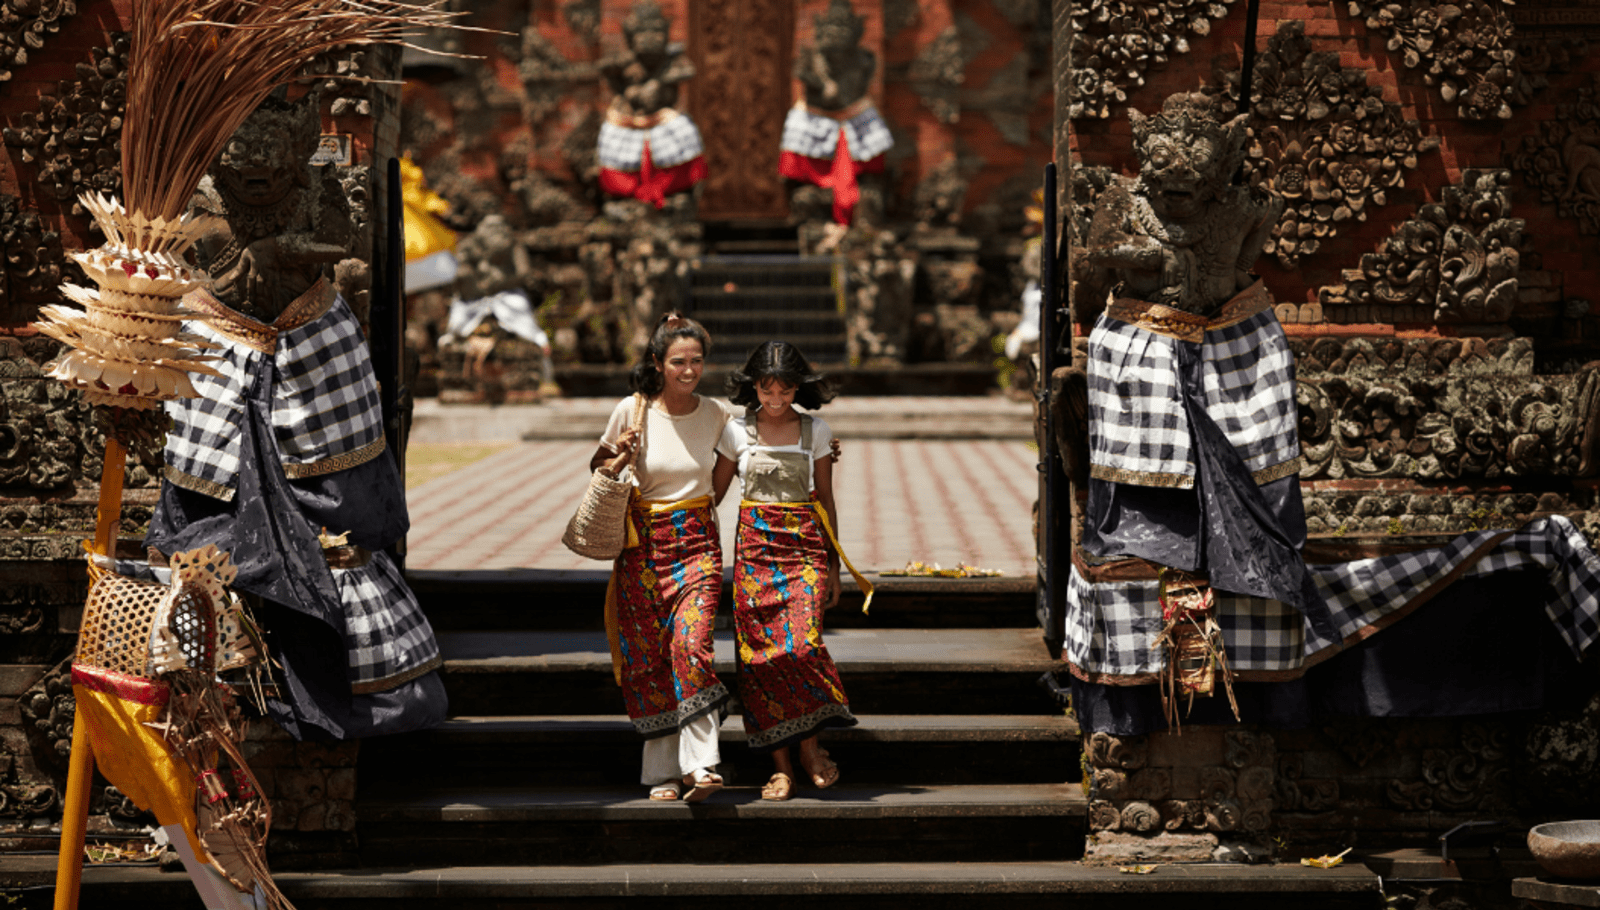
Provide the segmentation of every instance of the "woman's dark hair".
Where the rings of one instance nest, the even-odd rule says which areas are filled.
[[[661,393],[664,385],[664,375],[657,364],[664,360],[668,348],[678,339],[692,339],[700,344],[703,356],[710,357],[710,341],[708,333],[699,323],[674,310],[665,314],[658,323],[652,334],[644,355],[631,371],[629,381],[632,390],[651,396]]]
[[[781,341],[769,341],[756,346],[743,369],[733,372],[728,379],[729,398],[733,404],[748,407],[759,407],[757,387],[763,380],[773,379],[796,388],[795,403],[808,410],[813,410],[830,401],[836,396],[830,384],[822,374],[815,372],[798,349],[792,344]]]

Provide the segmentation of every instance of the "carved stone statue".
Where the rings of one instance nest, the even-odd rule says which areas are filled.
[[[295,737],[348,739],[431,726],[444,718],[447,699],[436,671],[442,660],[429,623],[387,551],[409,528],[402,481],[387,441],[376,375],[359,320],[335,285],[335,264],[349,256],[354,224],[338,183],[310,163],[319,138],[320,112],[314,93],[297,102],[272,98],[246,121],[218,159],[192,204],[221,216],[227,227],[198,245],[197,264],[211,271],[213,286],[186,296],[184,306],[203,317],[184,326],[213,344],[218,375],[199,375],[197,398],[170,401],[162,490],[144,543],[166,555],[210,544],[229,552],[239,572],[232,587],[254,598],[275,659],[271,715]]]
[[[1091,222],[1084,257],[1091,271],[1078,289],[1114,288],[1088,339],[1086,388],[1088,488],[1080,546],[1091,559],[1135,557],[1160,567],[1162,590],[1171,593],[1172,613],[1197,622],[1170,624],[1160,639],[1169,646],[1169,670],[1183,657],[1221,656],[1210,591],[1273,598],[1302,611],[1316,631],[1336,641],[1327,610],[1299,553],[1306,533],[1298,475],[1301,460],[1292,354],[1265,287],[1249,272],[1283,206],[1280,200],[1232,182],[1245,152],[1245,117],[1222,123],[1201,95],[1174,95],[1155,116],[1131,113],[1140,174],[1106,189]],[[1166,691],[1190,691],[1207,681],[1181,678]]]
[[[297,104],[271,98],[239,129],[199,188],[192,207],[223,217],[228,228],[201,241],[196,247],[197,262],[212,276],[211,294],[222,303],[244,315],[269,323],[321,278],[333,276],[335,264],[349,255],[355,230],[347,200],[337,179],[325,169],[312,169],[297,149],[316,146],[321,127],[314,95]]]
[[[883,190],[880,177],[885,167],[884,155],[893,145],[893,137],[868,94],[877,66],[876,54],[860,46],[865,20],[854,13],[848,0],[832,0],[826,12],[815,17],[815,45],[802,47],[795,61],[794,76],[803,86],[804,97],[788,112],[781,141],[780,173],[794,183],[791,195],[792,214],[804,221],[831,194],[831,217],[838,224],[850,224],[859,205],[865,223],[878,223],[883,215]]]
[[[1122,284],[1121,294],[1207,317],[1255,281],[1249,272],[1284,208],[1281,197],[1230,183],[1245,155],[1246,114],[1220,125],[1210,110],[1211,101],[1198,94],[1170,96],[1159,114],[1148,117],[1130,108],[1134,139],[1141,166],[1138,178],[1113,184],[1100,199],[1087,241],[1086,259],[1091,266],[1115,277]]]
[[[601,75],[614,94],[600,132],[598,147],[600,188],[610,196],[636,199],[662,209],[670,203],[684,216],[692,218],[694,201],[689,192],[707,176],[703,143],[697,127],[688,116],[675,109],[679,84],[694,76],[694,67],[683,55],[683,46],[669,43],[669,21],[654,0],[642,0],[622,23],[628,49],[599,61]]]

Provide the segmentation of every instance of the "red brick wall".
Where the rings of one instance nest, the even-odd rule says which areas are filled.
[[[1256,267],[1279,301],[1316,302],[1319,287],[1342,283],[1341,270],[1359,268],[1361,254],[1372,252],[1424,203],[1439,201],[1442,188],[1459,180],[1463,169],[1509,167],[1508,154],[1544,120],[1555,118],[1557,104],[1570,103],[1600,69],[1600,55],[1590,54],[1577,71],[1551,77],[1550,86],[1536,93],[1530,105],[1515,108],[1512,120],[1476,121],[1459,118],[1456,105],[1445,103],[1437,87],[1423,84],[1425,66],[1407,70],[1399,53],[1386,50],[1386,35],[1371,32],[1363,19],[1351,16],[1345,3],[1261,3],[1257,45],[1263,48],[1284,20],[1302,20],[1316,50],[1338,51],[1342,65],[1366,70],[1369,84],[1383,87],[1383,100],[1400,104],[1403,118],[1419,120],[1424,136],[1438,136],[1439,149],[1422,155],[1417,168],[1406,172],[1403,190],[1388,193],[1388,204],[1369,212],[1367,221],[1330,238],[1294,272],[1263,256]],[[1526,252],[1536,252],[1544,268],[1556,272],[1565,296],[1595,299],[1600,290],[1600,245],[1594,236],[1580,236],[1576,220],[1560,217],[1553,205],[1541,203],[1536,190],[1514,173],[1511,186],[1514,217],[1525,219]],[[1212,82],[1213,59],[1220,56],[1235,70],[1242,53],[1246,23],[1244,3],[1235,3],[1225,19],[1213,22],[1209,36],[1188,35],[1191,50],[1149,74],[1145,86],[1129,89],[1127,104],[1147,113],[1155,111],[1167,95]],[[1077,148],[1084,164],[1109,166],[1130,174],[1135,170],[1129,125],[1124,108],[1107,120],[1076,120]],[[1539,268],[1524,255],[1524,270]]]

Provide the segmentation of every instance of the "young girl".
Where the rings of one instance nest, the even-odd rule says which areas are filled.
[[[826,423],[794,408],[814,409],[833,398],[833,392],[793,345],[782,342],[766,342],[755,349],[743,370],[729,376],[730,400],[747,411],[729,421],[718,445],[713,485],[719,501],[737,472],[743,479],[732,583],[740,691],[750,748],[772,753],[776,771],[761,792],[766,800],[786,800],[792,795],[795,773],[788,747],[798,743],[799,763],[812,784],[823,789],[838,781],[839,770],[816,740],[821,727],[856,725],[836,668],[822,640],[822,613],[839,602],[840,564],[829,440],[833,437]],[[871,588],[857,575],[869,597]]]

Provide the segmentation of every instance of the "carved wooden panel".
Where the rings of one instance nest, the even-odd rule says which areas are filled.
[[[790,78],[794,24],[791,0],[694,0],[690,4],[688,48],[698,75],[688,83],[689,109],[703,135],[709,172],[698,209],[702,219],[780,219],[787,215],[787,201],[778,171],[779,147],[785,113],[792,102]]]

